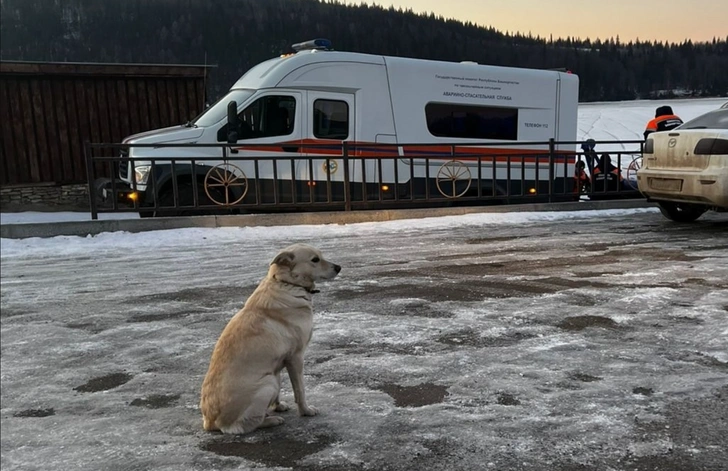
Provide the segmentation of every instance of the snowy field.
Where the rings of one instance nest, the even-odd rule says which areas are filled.
[[[1,241],[2,408],[1,463],[3,471],[200,470],[408,471],[412,470],[647,471],[725,471],[728,460],[728,217],[710,213],[693,225],[672,224],[652,208],[569,212],[478,214],[392,222],[316,226],[197,229]],[[337,280],[320,284],[315,300],[315,332],[306,358],[305,377],[309,402],[321,411],[315,418],[298,418],[294,410],[283,414],[286,424],[242,437],[202,432],[198,405],[200,388],[217,335],[258,283],[277,250],[299,240],[319,246],[328,258],[344,267]],[[282,398],[291,402],[292,391],[286,377]]]
[[[687,121],[719,107],[728,101],[728,97],[722,98],[657,100],[659,101],[646,100],[614,102],[583,103],[579,105],[578,118],[577,139],[581,141],[592,138],[598,141],[625,140],[642,140],[645,127],[648,121],[653,118],[657,107],[668,104],[678,116]]]
[[[597,141],[614,141],[641,140],[646,123],[654,117],[655,110],[658,106],[667,104],[673,107],[673,111],[686,121],[719,107],[728,100],[727,98],[665,100],[657,101],[637,101],[590,103],[579,104],[577,138],[580,142],[592,137]],[[28,212],[24,213],[0,213],[0,224],[90,220],[90,212],[63,212],[49,213]],[[616,152],[639,149],[639,145],[604,144],[597,146],[597,152]],[[126,213],[99,214],[100,219],[138,218],[138,214]],[[615,166],[619,163],[627,177],[626,170],[632,158],[632,154],[624,154],[618,163],[616,153],[613,157]]]

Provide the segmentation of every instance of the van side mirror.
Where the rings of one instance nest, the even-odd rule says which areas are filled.
[[[227,143],[232,144],[237,143],[238,139],[239,121],[237,111],[237,104],[234,100],[229,102],[227,108],[228,124]]]

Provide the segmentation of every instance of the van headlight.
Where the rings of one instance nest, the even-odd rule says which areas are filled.
[[[146,184],[151,170],[151,166],[147,165],[140,166],[136,166],[134,169],[135,175],[135,180],[137,184],[142,184],[142,185]]]

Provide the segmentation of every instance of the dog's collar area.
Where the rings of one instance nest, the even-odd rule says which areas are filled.
[[[311,294],[319,293],[320,291],[321,290],[308,288],[307,287],[299,285],[278,279],[276,277],[276,280],[280,283],[290,285],[299,288],[303,289],[307,292]]]

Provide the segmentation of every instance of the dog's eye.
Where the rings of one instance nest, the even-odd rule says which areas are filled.
[[[314,257],[311,261],[314,263],[318,263],[320,261],[319,257]]]

